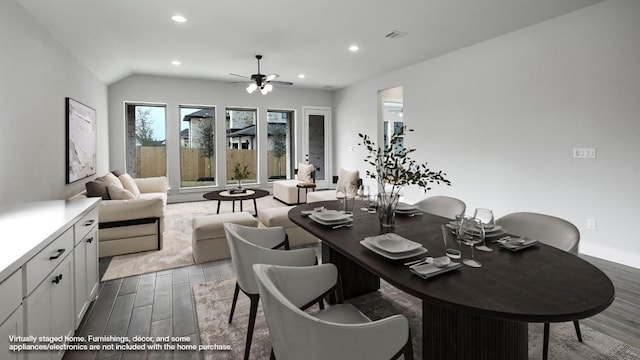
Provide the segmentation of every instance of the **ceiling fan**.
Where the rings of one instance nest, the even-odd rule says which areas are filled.
[[[253,74],[249,77],[237,74],[231,73],[231,75],[243,78],[252,81],[246,89],[249,94],[253,93],[256,89],[260,88],[262,94],[265,95],[270,92],[273,88],[272,84],[283,85],[293,85],[293,82],[275,81],[273,80],[279,77],[279,75],[275,73],[270,74],[266,75],[260,73],[260,60],[262,59],[262,55],[254,55],[258,62],[258,70],[256,74]]]

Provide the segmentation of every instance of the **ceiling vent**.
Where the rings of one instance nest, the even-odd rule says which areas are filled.
[[[387,38],[394,39],[403,38],[407,36],[408,34],[405,32],[394,30],[384,36]]]

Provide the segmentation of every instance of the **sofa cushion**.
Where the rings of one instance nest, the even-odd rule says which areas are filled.
[[[300,163],[298,165],[297,180],[303,182],[313,182],[313,179],[312,174],[314,170],[314,166],[311,164],[304,164]]]
[[[108,190],[108,184],[101,178],[97,178],[92,181],[90,181],[85,184],[87,197],[100,197],[104,200],[109,200],[110,198]]]
[[[136,198],[133,193],[127,190],[121,185],[119,186],[114,184],[110,184],[109,183],[108,188],[109,195],[112,200],[127,200],[134,199]]]
[[[140,193],[141,193],[136,183],[132,177],[128,174],[123,174],[118,177],[124,188],[125,189],[132,193],[136,198],[139,197]]]
[[[120,170],[114,170],[110,172],[114,175],[114,176],[119,177],[125,173]]]
[[[123,187],[121,182],[116,176],[111,173],[108,173],[101,177],[108,185],[110,184]]]
[[[349,195],[356,196],[357,194],[357,185],[359,178],[359,170],[350,171],[340,168],[338,174],[338,181],[336,186],[336,190],[347,192],[345,193]]]

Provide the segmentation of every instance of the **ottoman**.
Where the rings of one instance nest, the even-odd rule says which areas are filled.
[[[295,206],[289,206],[287,207],[278,207],[263,209],[262,208],[259,214],[259,222],[263,225],[267,227],[282,226],[285,230],[288,236],[290,247],[296,247],[309,244],[314,244],[319,242],[320,240],[305,230],[299,227],[290,220],[289,221],[288,214],[289,210]]]
[[[227,213],[198,217],[193,219],[192,224],[193,228],[192,241],[193,256],[195,263],[201,263],[216,260],[230,258],[230,252],[222,223],[228,222],[242,225],[258,227],[259,223],[249,212],[237,212],[235,213]]]

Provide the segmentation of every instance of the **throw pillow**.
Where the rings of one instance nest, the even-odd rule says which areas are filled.
[[[111,172],[114,176],[119,177],[125,173],[119,170],[114,170]]]
[[[123,174],[118,177],[124,188],[125,189],[131,192],[136,198],[140,196],[140,191],[134,179],[128,174]]]
[[[114,200],[126,200],[135,199],[136,197],[129,191],[120,186],[112,184],[109,184],[108,187],[109,194],[111,199]]]
[[[122,187],[122,183],[121,182],[116,176],[111,173],[108,173],[101,178],[109,185],[111,184],[114,185]]]
[[[87,182],[85,185],[86,189],[87,197],[100,197],[104,200],[109,200],[110,198],[108,190],[108,184],[101,178],[97,178],[92,181]]]
[[[340,168],[338,174],[338,181],[336,187],[337,190],[342,190],[348,195],[357,196],[357,185],[359,177],[359,170],[350,171]]]
[[[314,170],[314,166],[311,164],[304,164],[300,163],[298,165],[297,180],[303,182],[314,182],[313,179],[312,174]]]

